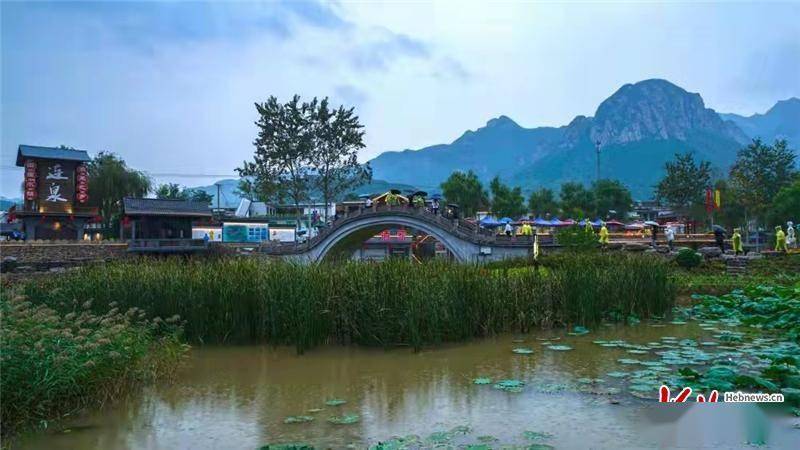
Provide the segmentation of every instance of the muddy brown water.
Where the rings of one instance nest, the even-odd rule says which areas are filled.
[[[337,346],[321,347],[298,356],[292,348],[261,346],[196,348],[175,383],[149,387],[127,399],[65,422],[66,430],[46,432],[24,437],[12,447],[23,449],[255,449],[270,443],[302,442],[321,448],[365,448],[396,436],[418,435],[420,444],[413,448],[431,448],[437,432],[463,427],[446,444],[454,446],[484,442],[492,448],[540,443],[559,448],[751,448],[747,442],[766,442],[765,448],[799,448],[800,436],[795,417],[768,413],[755,406],[744,404],[708,404],[660,405],[653,400],[636,398],[627,393],[625,381],[605,376],[610,371],[631,370],[615,360],[632,356],[623,349],[602,348],[591,342],[596,339],[619,339],[642,344],[668,336],[698,338],[710,334],[691,323],[687,325],[648,326],[601,326],[584,336],[567,336],[563,330],[539,332],[525,336],[509,335],[428,349],[416,354],[409,349],[369,349]],[[523,380],[526,384],[521,393],[511,393],[472,383],[476,377]],[[357,413],[361,421],[347,426],[328,423],[329,416]],[[570,351],[552,351],[541,345],[543,339],[555,338],[575,348]],[[286,416],[313,415],[313,422],[285,424]],[[531,442],[522,434],[528,430],[550,435]],[[532,347],[533,355],[512,354],[514,347]],[[604,382],[586,386],[578,378],[602,378]],[[340,406],[325,406],[325,400],[337,398],[347,402]]]

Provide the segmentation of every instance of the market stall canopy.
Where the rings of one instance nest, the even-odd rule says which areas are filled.
[[[656,226],[656,227],[660,226],[657,222],[653,221],[646,221],[645,220],[644,225],[649,226]]]
[[[625,224],[625,229],[628,230],[640,230],[644,228],[644,223],[640,222],[633,222],[626,225]]]
[[[621,222],[614,220],[608,220],[610,221],[606,221],[606,225],[615,226],[623,226],[625,225]]]
[[[551,222],[540,217],[538,217],[533,221],[534,225],[541,226],[551,226]]]
[[[487,228],[494,228],[503,225],[503,223],[490,216],[488,216],[484,218],[479,222],[480,226]]]
[[[508,217],[504,217],[500,219],[499,218],[499,222],[504,223],[502,224],[509,223],[514,222],[512,221],[514,220]]]

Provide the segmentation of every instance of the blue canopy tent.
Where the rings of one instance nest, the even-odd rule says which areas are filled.
[[[537,217],[533,222],[534,225],[544,227],[552,226],[551,222],[540,217]]]
[[[590,224],[594,227],[599,227],[602,225],[602,221],[599,219],[594,220],[596,221],[589,221]],[[586,222],[586,219],[579,221],[578,224],[580,226],[585,226]]]
[[[479,222],[480,226],[486,228],[496,228],[496,227],[504,225],[504,223],[497,220],[490,216],[487,216]]]
[[[499,223],[500,222],[504,224],[513,222],[513,219],[512,219],[508,217],[504,217],[500,219],[499,218]]]

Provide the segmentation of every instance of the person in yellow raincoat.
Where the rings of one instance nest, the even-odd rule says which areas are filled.
[[[585,221],[584,229],[587,233],[592,232],[593,234],[593,228],[591,223],[587,218]]]
[[[788,251],[786,243],[786,236],[782,229],[783,228],[779,225],[775,227],[776,232],[775,237],[776,235],[776,240],[775,251],[781,251],[786,252]]]
[[[599,231],[599,243],[605,248],[609,243],[609,233],[607,228],[605,222],[601,222],[601,227]]]
[[[737,256],[741,253],[743,254],[742,238],[740,232],[740,228],[734,228],[732,238],[732,243],[735,256]]]

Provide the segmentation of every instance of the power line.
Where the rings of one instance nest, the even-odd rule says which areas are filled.
[[[234,177],[238,178],[240,176],[234,173],[220,174],[177,173],[177,172],[172,173],[168,173],[152,172],[145,170],[142,171],[146,173],[151,176],[166,177],[177,177],[192,178],[215,177]],[[17,170],[21,171],[25,168],[15,166],[11,166],[3,165],[0,169],[5,170]]]

